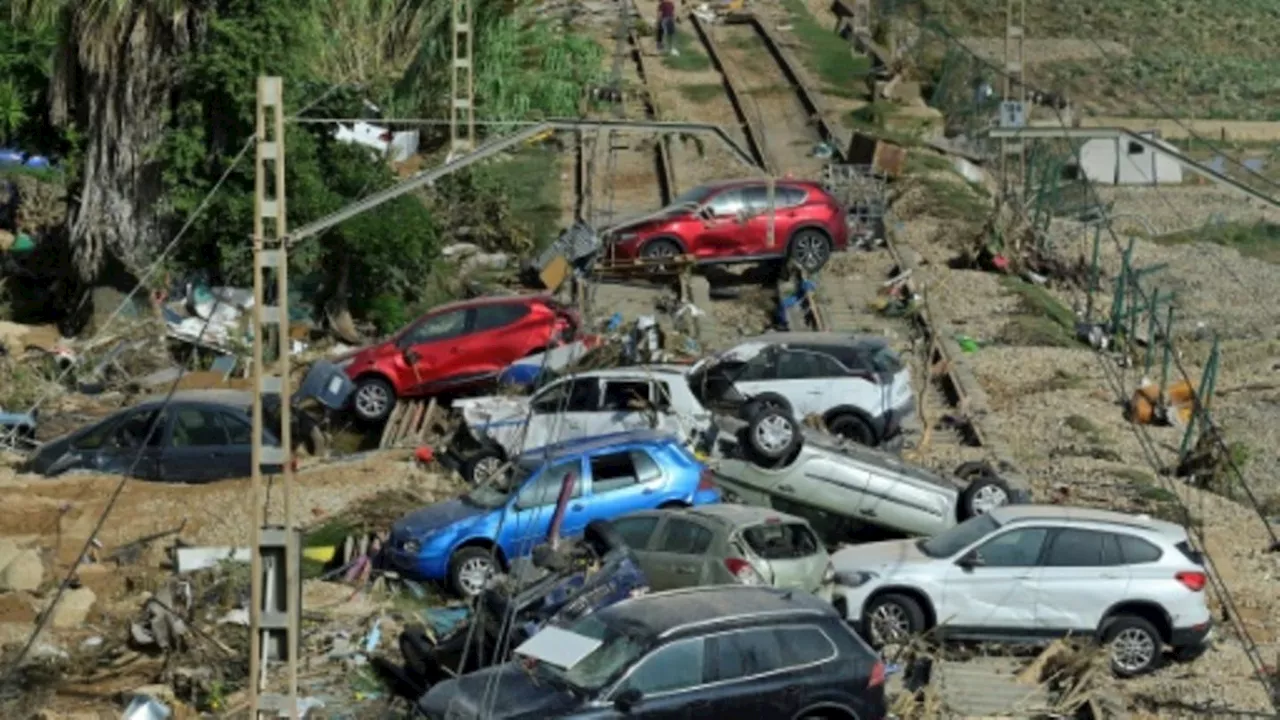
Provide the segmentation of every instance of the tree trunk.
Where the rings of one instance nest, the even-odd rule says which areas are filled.
[[[77,200],[68,216],[68,238],[74,270],[82,283],[93,283],[100,276],[108,256],[116,256],[131,273],[139,275],[157,256],[164,241],[161,211],[162,177],[156,154],[165,132],[178,70],[199,26],[193,16],[196,3],[178,16],[157,14],[146,0],[134,0],[128,8],[107,18],[82,9],[73,11],[53,90],[54,121],[65,120],[71,114],[84,139]]]

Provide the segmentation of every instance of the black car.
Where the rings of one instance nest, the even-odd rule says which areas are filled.
[[[41,445],[32,454],[22,470],[50,476],[81,469],[105,473],[126,474],[144,480],[189,483],[202,483],[229,478],[246,477],[251,474],[252,418],[252,394],[244,391],[201,390],[175,392],[166,407],[162,396],[117,412],[98,422]],[[280,443],[275,433],[264,430],[263,447],[279,449]],[[268,426],[279,427],[279,415],[266,406]]]
[[[883,662],[844,624],[832,606],[808,594],[757,586],[718,586],[668,591],[625,600],[580,619],[567,628],[547,628],[516,650],[517,660],[438,684],[419,700],[417,710],[432,720],[514,720],[528,718],[651,718],[749,717],[764,720],[815,720],[819,718],[881,719],[886,715]]]

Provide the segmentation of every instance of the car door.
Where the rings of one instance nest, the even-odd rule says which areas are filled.
[[[1132,569],[1125,563],[1117,536],[1111,533],[1081,528],[1063,528],[1055,531],[1048,540],[1044,561],[1037,586],[1036,627],[1046,635],[1068,632],[1091,632],[1099,626],[1103,613],[1116,604],[1131,597]]]
[[[655,508],[662,499],[661,491],[664,487],[666,478],[661,468],[648,452],[641,448],[593,455],[588,460],[590,483],[587,513],[588,521],[597,519],[610,520],[632,511]]]
[[[704,685],[705,643],[701,636],[674,641],[656,648],[630,668],[615,686],[605,696],[606,702],[611,702],[622,693],[630,690],[640,693],[639,703],[625,716],[613,715],[609,717],[632,717],[657,720],[695,720],[706,716],[694,713],[703,709],[694,703],[701,699],[699,693]]]
[[[603,378],[602,403],[598,419],[592,419],[592,425],[600,430],[591,434],[602,434],[650,428],[657,423],[657,414],[653,383],[643,379]]]
[[[669,516],[665,521],[651,553],[652,574],[647,573],[651,589],[657,591],[678,588],[699,586],[709,579],[708,563],[712,561],[707,555],[714,538],[714,531],[690,516]]]
[[[741,395],[748,398],[764,392],[776,392],[777,371],[776,360],[779,350],[775,345],[765,348],[745,361],[728,370],[728,374],[732,381],[734,389]]]
[[[243,417],[228,411],[217,413],[217,418],[227,435],[227,444],[224,449],[220,473],[222,477],[249,477],[252,473],[252,423]],[[263,447],[278,445],[278,441],[264,429]]]
[[[161,477],[172,482],[202,483],[229,477],[227,465],[228,436],[218,410],[198,405],[181,405],[170,411],[173,417],[169,438],[161,458]]]
[[[643,570],[647,573],[650,562],[650,549],[654,544],[662,517],[661,513],[654,513],[642,512],[622,516],[611,521],[610,525],[627,546],[635,555]]]
[[[1000,531],[976,544],[950,560],[943,574],[942,601],[937,613],[939,622],[962,632],[966,630],[1027,632],[1035,629],[1037,586],[1045,542],[1049,533],[1049,528],[1022,526]],[[973,567],[964,567],[960,561],[972,552],[981,561]]]
[[[741,189],[731,188],[717,192],[705,206],[701,229],[695,248],[695,253],[699,259],[711,259],[747,255],[745,238],[747,227],[744,214],[745,209]]]
[[[409,395],[422,395],[434,393],[447,386],[461,374],[466,366],[463,352],[468,346],[460,341],[467,331],[470,314],[469,309],[459,308],[428,315],[409,328],[396,345],[404,354],[400,362],[406,369],[403,374],[407,376],[407,381],[399,385],[410,388]]]
[[[546,541],[555,512],[556,506],[564,482],[571,474],[574,483],[561,526],[561,536],[572,536],[582,531],[586,523],[582,520],[583,472],[581,457],[542,468],[520,488],[505,513],[498,543],[508,558],[526,557],[535,546]]]
[[[910,534],[933,535],[954,524],[958,493],[955,488],[940,485],[918,476],[916,471],[894,456],[855,446],[846,451],[850,458],[849,462],[862,467],[868,479],[863,501],[858,508],[858,516],[868,522]]]
[[[711,635],[706,638],[705,676],[708,682],[716,684],[715,692],[706,699],[701,709],[725,717],[791,718],[799,715],[804,694],[799,679],[800,673],[789,668],[779,632],[773,627],[745,629]]]
[[[839,380],[845,374],[841,365],[827,355],[799,348],[788,347],[779,349],[776,359],[776,375],[770,389],[784,396],[791,404],[796,418],[802,418],[811,414],[821,414],[826,410],[839,404],[840,393],[842,389]]]
[[[109,472],[124,474],[141,479],[160,480],[160,460],[167,440],[170,411],[153,408],[136,409],[118,422],[90,462],[86,463],[83,467]]]
[[[561,380],[545,387],[534,396],[530,404],[530,415],[521,448],[526,451],[549,445],[600,434],[593,431],[593,422],[600,414],[600,379],[593,377],[580,377]]]
[[[754,255],[784,255],[787,250],[787,240],[790,228],[796,223],[796,197],[804,197],[796,189],[780,185],[775,186],[773,199],[771,204],[767,185],[759,185],[742,189],[744,200],[748,216],[744,236],[745,252]],[[772,247],[769,243],[769,226],[771,213],[774,217],[774,242]]]
[[[460,339],[474,372],[495,374],[523,356],[525,349],[518,341],[521,335],[519,326],[531,316],[532,310],[525,301],[483,305],[474,309],[474,319],[466,334]]]

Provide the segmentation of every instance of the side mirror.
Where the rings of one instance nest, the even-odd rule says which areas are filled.
[[[419,361],[420,357],[418,354],[411,349],[404,349],[403,355],[405,363],[409,365],[415,365]]]
[[[638,689],[632,688],[628,688],[619,693],[614,699],[614,707],[621,713],[628,713],[641,702],[642,694]]]
[[[971,570],[976,567],[981,567],[985,564],[980,554],[976,550],[968,553],[961,557],[957,562],[958,566],[967,571]]]

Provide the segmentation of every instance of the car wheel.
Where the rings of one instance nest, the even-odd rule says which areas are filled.
[[[896,644],[905,642],[925,629],[926,617],[923,609],[915,599],[906,595],[892,593],[877,597],[865,608],[862,622],[868,643],[877,648],[890,644]]]
[[[492,550],[480,547],[465,547],[455,552],[450,562],[449,573],[450,583],[454,592],[465,599],[479,595],[485,588],[489,580],[496,573],[496,564]]]
[[[1129,615],[1117,617],[1108,625],[1104,638],[1109,651],[1112,670],[1118,677],[1131,677],[1148,673],[1158,668],[1162,658],[1163,642],[1159,633],[1153,624],[1141,617]]]
[[[857,443],[868,446],[876,446],[874,430],[868,422],[859,416],[851,414],[843,414],[834,418],[827,424],[827,428],[830,433],[843,437]]]
[[[801,443],[801,432],[798,424],[791,414],[775,408],[765,408],[756,413],[750,420],[746,430],[747,442],[753,454],[759,459],[769,463],[775,463],[791,455]]]
[[[682,254],[682,250],[679,244],[673,240],[665,238],[659,238],[647,242],[642,248],[640,254],[640,258],[651,260],[669,258]]]
[[[469,456],[463,466],[463,476],[466,481],[473,484],[479,484],[489,482],[500,472],[507,463],[506,453],[502,448],[491,444],[485,444]]]
[[[985,514],[997,508],[1009,504],[1012,496],[1010,489],[1004,481],[994,476],[979,476],[969,482],[961,494],[961,501],[962,515],[959,519],[963,521],[976,516]]]
[[[352,400],[354,411],[359,418],[367,422],[379,422],[385,420],[390,414],[396,403],[395,391],[389,382],[379,377],[367,377],[358,381]]]
[[[751,398],[742,408],[739,414],[740,418],[748,422],[761,412],[765,410],[775,410],[789,415],[793,415],[790,403],[782,396],[775,393],[762,393]]]
[[[802,229],[792,238],[789,248],[789,260],[807,272],[815,272],[821,269],[827,262],[831,255],[831,242],[824,232],[814,229]]]

